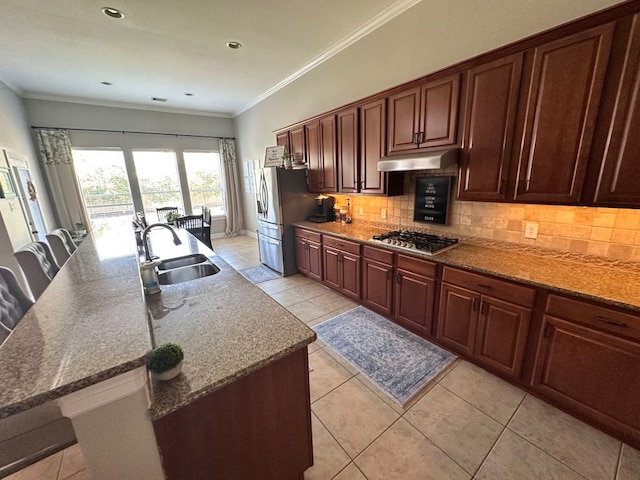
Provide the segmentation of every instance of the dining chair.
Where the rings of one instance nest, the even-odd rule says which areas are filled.
[[[176,226],[179,228],[183,228],[185,229],[199,240],[210,248],[211,248],[210,238],[208,239],[205,235],[205,231],[203,223],[203,214],[199,215],[189,215],[178,217],[176,220]]]
[[[12,270],[5,267],[0,267],[0,345],[4,341],[13,330],[19,322],[28,309],[33,305],[33,301],[24,293],[17,280]]]
[[[39,298],[58,272],[59,268],[48,245],[43,242],[32,242],[14,253],[14,256],[18,262],[26,277],[33,296],[36,301]]]
[[[203,235],[206,241],[205,242],[211,249],[211,243],[210,239],[211,231],[211,218],[210,209],[205,205],[202,206],[203,222]]]
[[[171,213],[179,214],[178,213],[178,207],[158,207],[160,208],[156,208],[159,223],[160,222],[166,222],[167,220],[167,215]]]
[[[61,228],[54,230],[45,236],[52,250],[57,263],[60,266],[64,265],[76,249],[75,243],[73,241],[69,232]]]

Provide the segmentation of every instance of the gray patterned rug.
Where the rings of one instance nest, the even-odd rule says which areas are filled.
[[[255,284],[261,283],[267,281],[282,277],[278,273],[263,265],[249,268],[247,269],[241,270],[238,272],[250,281]]]
[[[397,403],[403,406],[443,369],[456,359],[456,356],[400,327],[381,316],[360,306],[313,327],[320,340],[335,350]]]

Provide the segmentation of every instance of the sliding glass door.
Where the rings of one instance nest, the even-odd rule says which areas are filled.
[[[133,150],[132,153],[139,187],[145,214],[149,224],[158,221],[156,209],[162,207],[177,207],[180,213],[184,213],[184,207],[178,172],[175,152],[171,150]]]

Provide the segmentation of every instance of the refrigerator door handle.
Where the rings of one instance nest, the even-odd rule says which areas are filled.
[[[261,192],[262,209],[262,213],[265,218],[268,216],[268,189],[263,170],[261,170],[260,188]]]

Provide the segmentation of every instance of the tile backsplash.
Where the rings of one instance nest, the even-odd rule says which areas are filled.
[[[358,195],[336,195],[336,205],[346,205],[346,199],[350,200],[354,223],[359,220],[384,224],[394,227],[427,229],[451,236],[469,236],[547,248],[575,253],[597,255],[627,261],[640,262],[640,210],[633,209],[565,206],[460,201],[453,198],[450,205],[448,226],[413,221],[415,189],[415,178],[419,175],[432,175],[432,172],[405,173],[405,194],[397,197],[378,197]],[[524,238],[526,222],[538,223],[538,234],[536,239]],[[381,218],[386,209],[386,219]],[[449,172],[440,172],[436,174],[449,174]],[[452,190],[456,189],[453,181]]]

